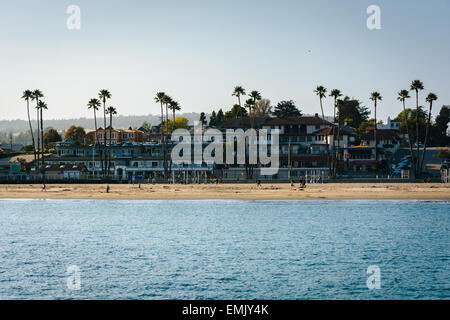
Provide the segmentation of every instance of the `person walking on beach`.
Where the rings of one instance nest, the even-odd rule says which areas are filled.
[[[42,191],[46,191],[46,186],[45,181],[42,185]]]
[[[109,193],[110,189],[109,183],[108,185],[107,183],[106,192],[107,193]]]
[[[305,177],[302,176],[300,179],[300,188],[302,188],[302,189],[306,187],[306,181]]]

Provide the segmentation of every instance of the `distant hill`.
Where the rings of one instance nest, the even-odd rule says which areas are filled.
[[[45,120],[44,125],[45,128],[53,128],[59,131],[64,131],[72,125],[81,126],[89,130],[94,130],[94,118],[79,118],[77,119],[53,119]],[[157,125],[160,121],[160,117],[156,115],[143,115],[141,116],[115,116],[113,122],[113,126],[118,128],[139,127],[145,121],[146,121],[153,125]],[[0,120],[0,133],[12,133],[14,134],[29,130],[28,121],[24,120]],[[199,113],[184,113],[176,115],[187,118],[190,124],[194,124],[194,121],[198,120],[200,115]],[[97,121],[99,127],[103,127],[103,118],[98,118]],[[35,121],[33,121],[33,126],[35,126]],[[106,124],[109,125],[109,120]]]

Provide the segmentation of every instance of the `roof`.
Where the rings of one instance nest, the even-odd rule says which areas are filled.
[[[331,135],[335,133],[336,133],[337,136],[338,127],[337,126],[331,127],[323,128],[319,130],[314,132],[313,134],[318,135]],[[344,135],[342,134],[351,135],[356,135],[356,134],[355,130],[350,128],[350,127],[345,126],[341,126],[340,131],[342,132],[339,134]]]
[[[399,138],[398,132],[394,130],[386,129],[378,129],[377,132],[377,141],[378,139],[389,140],[394,140]],[[367,141],[372,140],[374,140],[374,130],[371,130],[362,135],[361,140]]]
[[[240,117],[236,118],[234,118],[226,120],[222,125],[222,127],[227,128],[243,128],[248,127],[249,129],[252,125],[252,120],[253,122],[253,126],[255,127],[259,127],[263,125],[265,123],[266,119],[265,117],[256,117],[252,118],[248,117],[244,117],[243,116],[242,121]]]
[[[268,126],[281,125],[331,125],[331,123],[318,117],[312,116],[302,116],[300,117],[271,118],[269,117],[257,117],[253,118],[253,123],[254,127]],[[227,128],[240,128],[251,127],[252,118],[248,117],[243,117],[242,120],[238,117],[238,118],[229,119],[223,123],[222,127]]]
[[[331,123],[318,117],[312,116],[304,116],[300,117],[296,117],[276,118],[269,118],[265,121],[264,125],[331,125]]]

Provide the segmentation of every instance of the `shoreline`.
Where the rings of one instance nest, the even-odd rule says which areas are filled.
[[[300,189],[298,183],[293,187],[289,184],[267,183],[258,187],[254,184],[230,184],[162,185],[142,184],[141,189],[136,185],[110,185],[110,192],[106,193],[106,185],[100,184],[85,185],[73,184],[57,184],[47,185],[47,190],[43,192],[40,184],[8,185],[0,185],[0,199],[66,199],[79,200],[83,199],[114,200],[450,200],[450,184],[434,183],[410,183],[406,184],[392,183],[353,183],[331,184],[310,184],[304,189]]]

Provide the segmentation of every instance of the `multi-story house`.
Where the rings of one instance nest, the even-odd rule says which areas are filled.
[[[87,135],[87,141],[94,141],[94,137],[96,136],[96,141],[101,144],[103,144],[105,140],[105,134],[106,136],[106,143],[117,144],[127,142],[145,142],[149,141],[149,137],[147,133],[141,130],[137,130],[129,128],[130,129],[110,129],[109,127],[105,129],[100,128],[96,131],[90,131]]]

